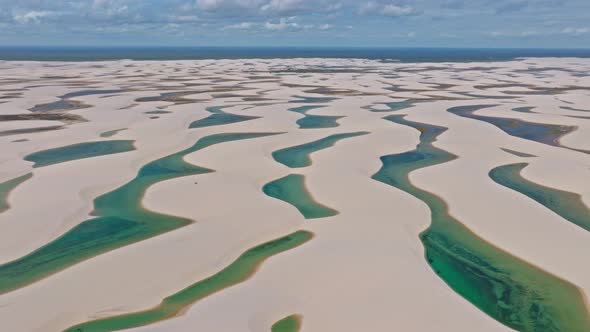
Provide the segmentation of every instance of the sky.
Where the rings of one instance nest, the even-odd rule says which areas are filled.
[[[358,47],[504,47],[533,48],[590,48],[590,0],[338,0],[0,0],[0,46],[25,45],[62,46],[269,46],[326,47],[335,46]]]

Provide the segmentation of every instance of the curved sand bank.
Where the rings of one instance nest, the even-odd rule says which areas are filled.
[[[312,163],[310,155],[318,151],[334,146],[339,141],[343,139],[369,134],[368,132],[358,132],[354,133],[350,133],[336,134],[328,136],[319,140],[275,151],[272,154],[273,158],[278,162],[290,168],[301,168],[310,166]]]
[[[290,204],[296,208],[304,217],[306,219],[313,219],[330,217],[338,214],[338,211],[323,205],[315,201],[305,186],[304,176],[297,174],[292,174],[265,184],[262,190],[267,195]]]
[[[145,192],[149,187],[159,182],[186,176],[208,173],[214,171],[184,162],[183,156],[213,145],[230,141],[268,136],[275,133],[237,133],[206,136],[189,148],[151,162],[142,167],[136,177],[126,184],[95,199],[92,215],[97,217],[83,222],[52,242],[19,259],[0,265],[0,293],[7,292],[48,276],[91,257],[186,226],[194,221],[168,215],[158,214],[143,208],[141,202]],[[40,158],[42,165],[47,165],[46,159],[54,160],[56,158]]]
[[[310,129],[331,128],[340,126],[337,121],[338,120],[344,117],[342,116],[318,115],[308,114],[308,112],[325,107],[327,105],[306,105],[293,108],[289,108],[288,111],[289,111],[305,115],[304,117],[297,120],[296,123],[300,129]],[[305,101],[295,100],[290,101],[293,102],[298,102],[305,103]]]
[[[205,118],[192,122],[189,126],[190,129],[201,128],[212,126],[224,125],[246,121],[258,119],[260,117],[252,116],[246,116],[223,112],[220,107],[211,107],[206,109],[212,114]]]
[[[590,154],[590,150],[579,149],[563,146],[560,142],[562,137],[576,130],[578,127],[551,124],[535,123],[513,118],[491,117],[474,114],[475,111],[489,107],[494,107],[499,105],[470,105],[466,106],[460,106],[451,108],[447,111],[460,116],[487,122],[494,125],[511,135],[521,138],[538,142],[544,144],[560,147],[588,154]]]
[[[500,191],[479,176],[509,161],[506,154],[502,158],[497,152],[493,152],[493,147],[498,145],[509,146],[517,142],[500,135],[492,134],[493,130],[487,130],[482,126],[467,127],[460,121],[445,117],[437,117],[435,121],[451,128],[436,145],[462,157],[452,163],[438,166],[435,171],[420,170],[411,176],[413,182],[441,195],[450,207],[451,214],[463,222],[476,233],[497,246],[553,275],[568,281],[581,288],[585,297],[587,287],[584,281],[585,271],[570,265],[573,269],[564,269],[564,262],[571,260],[569,253],[583,245],[585,236],[567,227],[567,223],[539,211],[522,200],[515,200],[514,195],[510,195],[511,202],[501,197]],[[552,149],[532,149],[533,145],[527,144],[528,148],[518,150],[531,152],[542,157],[533,163],[544,164],[546,158],[557,158]],[[540,250],[540,243],[550,242],[561,236],[576,241],[558,249],[552,246],[550,250]],[[432,121],[432,112],[414,113],[416,121]],[[586,157],[565,152],[562,157],[571,163],[573,158],[581,161]],[[477,145],[466,144],[464,137],[482,137],[490,135],[490,139],[477,139]],[[458,197],[473,197],[470,201],[471,205],[458,201]],[[583,176],[580,172],[573,172],[568,178],[573,178]]]
[[[529,165],[526,163],[517,163],[496,167],[489,172],[490,176],[495,182],[514,190],[536,201],[572,223],[590,232],[590,209],[583,203],[581,195],[574,193],[556,189],[534,183],[524,178],[521,174],[522,170]]]
[[[388,120],[415,128],[421,133],[420,142],[414,151],[382,157],[383,167],[372,178],[405,191],[426,203],[430,208],[432,215],[432,224],[420,237],[426,249],[426,258],[436,273],[456,291],[492,317],[507,325],[520,331],[557,331],[582,330],[590,328],[590,319],[583,296],[574,285],[554,277],[539,269],[497,248],[472,232],[448,213],[448,207],[443,200],[431,193],[420,189],[410,183],[408,176],[412,171],[455,160],[457,156],[436,148],[432,145],[448,128],[413,122],[405,120],[403,116],[388,116]]]
[[[311,233],[304,231],[299,231],[284,237],[262,244],[247,251],[235,261],[216,274],[201,281],[197,282],[182,290],[164,299],[160,305],[151,310],[105,318],[76,325],[65,331],[113,331],[148,325],[152,323],[168,319],[178,315],[192,304],[205,297],[244,281],[249,278],[264,261],[270,257],[303,244],[313,237]]]
[[[410,99],[410,100],[395,102],[388,102],[383,104],[387,107],[387,109],[375,108],[370,108],[369,110],[373,112],[391,112],[403,110],[414,106],[414,101]]]
[[[238,330],[244,326],[255,331],[267,331],[272,324],[293,312],[300,312],[305,318],[304,329],[319,330],[357,330],[365,325],[375,329],[385,329],[393,324],[421,329],[434,324],[451,330],[460,326],[483,330],[500,331],[505,329],[482,314],[465,315],[464,310],[473,310],[467,302],[456,296],[447,297],[453,293],[431,273],[422,259],[422,250],[415,240],[419,232],[427,226],[426,212],[410,198],[377,182],[367,180],[379,167],[378,156],[391,151],[392,145],[397,149],[410,148],[414,137],[410,131],[392,129],[391,125],[377,117],[360,121],[358,115],[345,124],[354,129],[370,124],[376,132],[350,140],[346,140],[314,156],[314,166],[306,170],[309,178],[309,190],[325,204],[338,207],[340,214],[331,218],[331,222],[312,222],[306,227],[318,235],[314,240],[293,252],[288,252],[269,262],[246,283],[195,304],[184,316],[140,330]],[[278,147],[286,145],[297,138],[290,133],[281,136],[279,141],[265,149],[267,156]],[[428,312],[431,319],[426,322],[408,314],[411,308],[420,309],[421,314]],[[400,304],[406,309],[392,310],[401,296],[410,300]],[[275,216],[293,210],[280,204]],[[391,222],[391,217],[401,213],[408,217]],[[253,303],[250,298],[255,295],[266,300]],[[445,299],[453,301],[453,306],[443,306]],[[211,160],[223,156],[221,150],[218,156],[210,155]],[[375,287],[376,284],[388,284],[387,288]],[[367,145],[373,146],[374,150],[362,149]],[[349,107],[347,112],[354,113],[356,108]],[[358,191],[363,192],[363,200],[359,199]],[[334,299],[326,306],[326,298]],[[356,319],[342,319],[349,315]],[[353,261],[356,268],[349,269]],[[372,218],[365,217],[370,211]],[[395,268],[402,264],[404,269]]]

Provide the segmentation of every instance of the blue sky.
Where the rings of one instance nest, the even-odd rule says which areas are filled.
[[[0,45],[96,45],[101,46],[128,45],[241,46],[349,46],[413,47],[417,46],[436,47],[561,47],[590,48],[590,0],[369,0],[103,0],[0,0]]]

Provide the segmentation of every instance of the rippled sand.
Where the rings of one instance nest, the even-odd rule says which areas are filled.
[[[545,58],[486,63],[402,63],[344,59],[222,60],[82,63],[0,62],[0,306],[0,331],[60,331],[79,326],[85,331],[107,331],[115,327],[149,331],[384,331],[586,331],[590,321],[586,299],[590,290],[590,269],[583,263],[590,248],[590,152],[590,59]],[[49,156],[57,161],[37,168],[29,156]],[[296,234],[303,238],[292,244],[280,242]],[[453,224],[443,229],[438,214]],[[120,142],[132,142],[132,147],[114,148]],[[438,128],[434,140],[428,140],[431,128]],[[180,219],[172,228],[163,223]]]

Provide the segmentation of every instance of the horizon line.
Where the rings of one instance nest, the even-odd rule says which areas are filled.
[[[308,46],[288,45],[284,46],[280,45],[271,46],[263,45],[248,46],[240,45],[157,45],[150,44],[142,45],[79,45],[69,44],[67,45],[0,45],[0,49],[13,48],[119,48],[123,49],[140,48],[184,48],[188,49],[207,48],[217,48],[221,49],[225,48],[260,49],[393,49],[398,49],[402,50],[407,49],[414,49],[469,50],[571,50],[590,51],[590,47],[499,47],[465,47],[443,46],[348,46],[344,45],[328,46]]]

